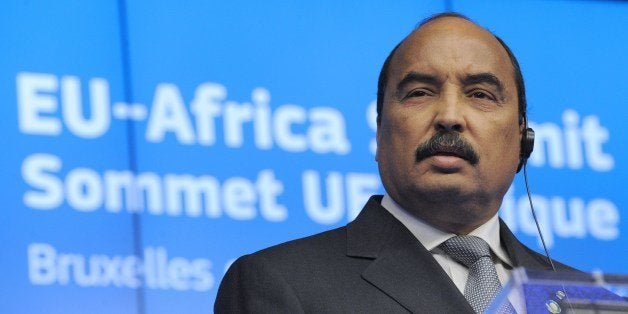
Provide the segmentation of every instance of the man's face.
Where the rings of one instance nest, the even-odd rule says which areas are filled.
[[[377,156],[381,177],[389,195],[403,207],[430,223],[452,231],[461,226],[477,227],[495,214],[514,176],[518,162],[521,131],[518,121],[517,93],[511,63],[505,50],[490,33],[463,19],[446,17],[428,23],[409,36],[399,48],[391,61],[380,122],[377,132],[378,147]]]

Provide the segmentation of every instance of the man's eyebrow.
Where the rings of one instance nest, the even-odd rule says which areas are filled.
[[[396,91],[397,93],[403,90],[403,89],[407,84],[415,82],[420,83],[424,83],[432,85],[440,85],[440,80],[436,76],[429,74],[418,72],[413,71],[408,73],[401,79],[397,85]]]
[[[504,89],[504,85],[500,79],[495,75],[489,72],[482,72],[484,73],[469,74],[464,77],[461,81],[463,85],[484,84],[488,84],[494,86],[500,94],[503,94]]]

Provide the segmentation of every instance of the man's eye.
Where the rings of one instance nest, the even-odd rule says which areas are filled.
[[[413,90],[408,94],[406,98],[413,97],[423,97],[428,95],[426,91],[422,90]]]
[[[494,98],[489,94],[485,92],[481,91],[475,91],[470,94],[471,97],[481,99],[486,99],[493,100]]]

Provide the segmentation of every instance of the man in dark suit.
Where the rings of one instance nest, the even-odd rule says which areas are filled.
[[[516,172],[524,165],[532,147],[526,123],[525,91],[519,66],[513,54],[499,38],[461,15],[441,14],[424,21],[393,50],[384,63],[378,83],[377,160],[386,195],[372,197],[356,219],[344,227],[310,237],[289,242],[240,258],[230,268],[220,286],[215,306],[215,312],[357,313],[464,313],[483,312],[494,293],[487,296],[480,294],[496,288],[508,281],[514,267],[550,269],[547,259],[522,245],[496,214]],[[467,252],[467,247],[481,247],[483,252],[469,264],[464,257],[475,254]],[[522,299],[513,296],[507,310],[523,311]],[[472,264],[482,259],[483,267]],[[492,288],[487,288],[486,282],[492,282]]]

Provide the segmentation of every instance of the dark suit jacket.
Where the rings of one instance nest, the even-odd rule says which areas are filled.
[[[281,244],[238,259],[229,269],[220,286],[214,309],[216,313],[239,313],[243,312],[270,313],[473,313],[472,308],[441,267],[409,230],[380,205],[381,196],[373,196],[368,202],[357,218],[346,226],[309,237]],[[500,221],[500,232],[502,241],[514,265],[535,269],[549,269],[546,258],[526,247],[518,241],[504,223]],[[569,268],[558,263],[557,268]]]

